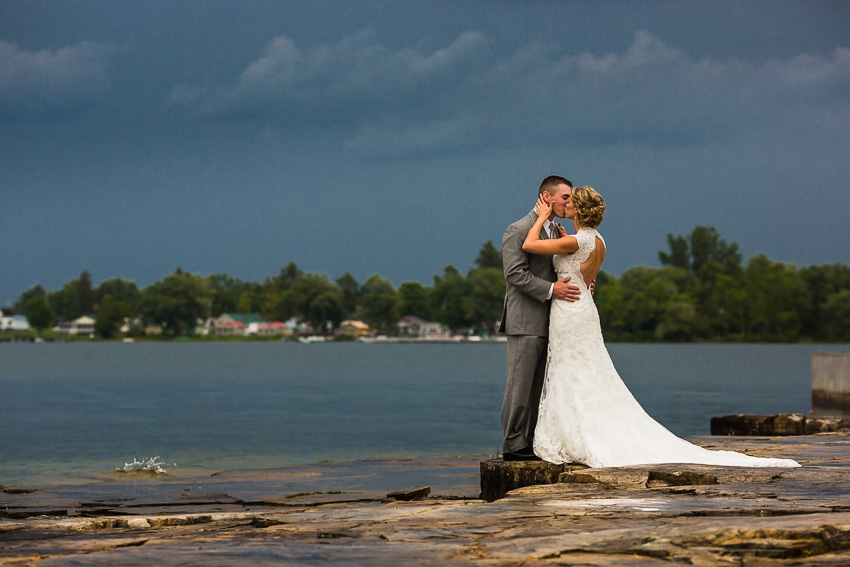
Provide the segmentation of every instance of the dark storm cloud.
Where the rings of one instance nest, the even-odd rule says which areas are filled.
[[[445,88],[450,91],[455,88],[454,78],[475,62],[475,55],[483,49],[483,36],[475,32],[463,34],[449,46],[431,53],[422,53],[412,49],[391,50],[381,43],[373,30],[366,30],[332,44],[324,44],[307,49],[300,49],[293,40],[285,36],[276,37],[266,48],[262,56],[250,63],[232,85],[210,88],[185,84],[175,87],[170,93],[171,102],[196,108],[202,114],[213,117],[236,117],[273,118],[299,126],[309,125],[313,121],[325,121],[330,116],[352,122],[359,122],[369,118],[378,119],[387,114],[434,104],[428,93],[438,95]]]
[[[75,45],[53,50],[28,51],[11,42],[0,41],[0,120],[23,120],[33,118],[62,118],[77,109],[88,107],[108,86],[108,66],[110,51],[109,47],[85,41]]]
[[[737,137],[742,129],[763,128],[781,131],[783,125],[796,130],[810,122],[810,112],[821,112],[825,104],[841,119],[848,119],[850,50],[839,48],[831,57],[802,55],[789,59],[753,63],[734,58],[725,61],[693,58],[646,32],[637,32],[631,46],[622,53],[570,53],[535,42],[501,58],[493,54],[483,33],[469,31],[441,49],[426,53],[407,48],[392,50],[381,43],[373,31],[368,30],[334,43],[301,50],[291,39],[280,35],[229,85],[207,87],[184,84],[172,89],[169,99],[214,119],[238,117],[262,120],[296,129],[329,123],[345,128],[345,148],[367,158],[417,155],[495,145],[508,147],[514,144],[601,145],[635,143],[664,147]]]

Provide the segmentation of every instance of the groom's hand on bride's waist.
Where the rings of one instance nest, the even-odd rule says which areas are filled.
[[[580,295],[580,290],[578,286],[569,283],[570,275],[564,278],[555,282],[553,287],[552,298],[569,301],[575,301],[579,299]]]

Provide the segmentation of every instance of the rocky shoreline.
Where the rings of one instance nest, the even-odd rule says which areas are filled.
[[[547,479],[551,483],[515,489],[491,503],[478,498],[480,457],[415,458],[318,465],[267,471],[234,471],[193,479],[146,478],[141,476],[81,486],[0,488],[0,565],[110,565],[175,564],[236,565],[268,563],[311,565],[332,562],[353,564],[608,565],[668,565],[672,562],[696,565],[850,565],[850,436],[841,432],[787,437],[698,437],[691,440],[709,448],[736,450],[760,456],[796,458],[804,467],[797,469],[761,469],[691,465],[653,465],[604,469],[574,468]],[[390,492],[418,486],[419,492],[397,492],[396,497],[420,498],[408,501],[388,497]]]

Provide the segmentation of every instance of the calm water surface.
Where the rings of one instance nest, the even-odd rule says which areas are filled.
[[[500,408],[504,387],[505,344],[429,344],[149,343],[93,343],[89,344],[3,344],[0,353],[0,484],[88,481],[135,458],[160,456],[170,473],[194,473],[225,469],[275,467],[328,460],[407,455],[493,454],[501,444]],[[619,372],[646,411],[679,435],[707,434],[710,416],[737,413],[809,412],[812,352],[848,352],[848,345],[653,345],[613,344],[608,346]]]

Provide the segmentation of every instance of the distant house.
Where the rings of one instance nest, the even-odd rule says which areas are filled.
[[[402,318],[397,325],[401,335],[415,338],[435,340],[438,339],[448,339],[451,335],[450,330],[439,322],[427,322],[418,317],[409,315]]]
[[[401,318],[397,325],[400,335],[412,337],[419,337],[421,326],[426,322],[417,316],[408,315]]]
[[[285,322],[285,326],[290,330],[290,334],[299,335],[310,335],[314,332],[312,326],[305,322],[301,322],[295,318],[291,318]]]
[[[426,322],[420,326],[420,338],[428,340],[442,340],[451,338],[451,330],[446,326],[437,322]]]
[[[372,329],[366,323],[356,320],[346,320],[341,323],[338,329],[341,336],[351,336],[357,338],[371,333]]]
[[[92,317],[86,316],[82,316],[72,321],[68,321],[60,322],[53,330],[59,334],[72,335],[90,335],[94,333],[94,327],[95,321]]]
[[[120,332],[126,334],[132,332],[143,332],[144,326],[140,316],[139,317],[132,319],[128,317],[125,317],[122,324],[120,328]]]
[[[276,335],[291,335],[292,331],[284,324],[278,321],[274,321],[272,322],[255,322],[249,323],[245,331],[245,335],[273,336]]]
[[[218,336],[244,336],[250,324],[255,323],[264,323],[263,319],[258,315],[254,314],[248,315],[236,313],[224,313],[218,317],[210,320],[211,331]]]
[[[21,315],[3,315],[0,319],[0,331],[24,331],[31,329],[25,316]]]
[[[146,336],[157,336],[163,334],[164,330],[161,325],[152,324],[144,327],[143,331]]]

